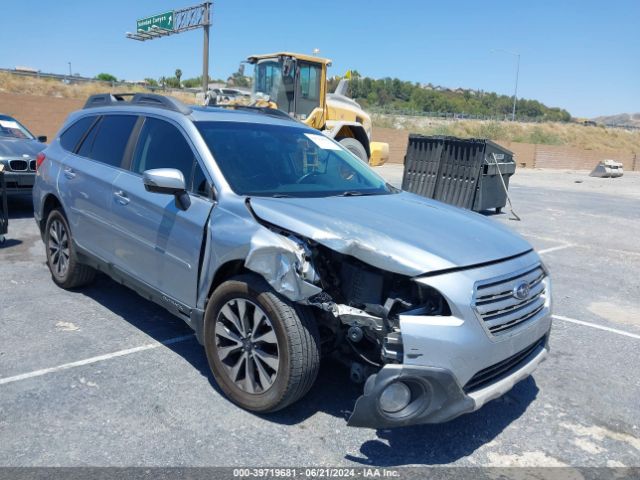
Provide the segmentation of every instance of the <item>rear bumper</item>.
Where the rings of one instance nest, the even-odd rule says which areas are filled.
[[[384,367],[377,373],[369,377],[365,385],[363,395],[357,400],[352,414],[348,422],[349,426],[373,428],[383,428],[421,424],[445,422],[463,414],[477,410],[490,401],[501,396],[512,389],[514,385],[528,377],[547,356],[549,351],[547,334],[538,347],[510,371],[493,383],[478,390],[466,393],[451,372],[445,369],[410,365],[391,364]],[[398,413],[388,414],[380,408],[379,399],[384,389],[391,384],[400,381],[409,386],[412,393],[410,404]]]

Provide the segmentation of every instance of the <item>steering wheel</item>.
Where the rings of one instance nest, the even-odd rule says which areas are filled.
[[[297,180],[296,181],[295,183],[297,184],[301,184],[302,183],[307,179],[313,176],[321,174],[321,172],[316,171],[312,171],[306,174],[305,174]]]

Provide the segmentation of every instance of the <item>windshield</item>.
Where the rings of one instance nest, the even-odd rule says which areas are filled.
[[[254,98],[265,97],[276,103],[277,108],[299,119],[304,120],[308,118],[314,110],[320,106],[320,92],[322,73],[322,69],[320,65],[302,61],[291,61],[289,70],[287,75],[283,74],[287,69],[283,67],[283,62],[269,59],[261,61],[255,66],[253,88]]]
[[[293,113],[294,69],[291,69],[288,76],[283,76],[281,63],[274,60],[267,60],[259,62],[255,67],[253,93],[257,96],[268,96],[269,99],[277,104],[279,109],[288,113]],[[286,94],[289,89],[289,95]]]
[[[35,137],[22,125],[18,121],[11,117],[4,115],[0,115],[0,137],[7,137],[25,139],[34,139]]]
[[[392,188],[367,165],[337,143],[316,131],[305,128],[275,125],[233,122],[194,122],[207,144],[216,162],[233,191],[240,195],[282,197],[320,197],[342,195],[346,196],[387,194],[392,192]]]

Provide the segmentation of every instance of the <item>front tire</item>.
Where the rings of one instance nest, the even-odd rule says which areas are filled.
[[[348,150],[366,164],[368,164],[368,159],[365,147],[362,144],[362,143],[354,138],[348,137],[342,137],[344,138],[336,139],[342,146]]]
[[[77,288],[88,284],[92,282],[96,273],[94,269],[86,265],[79,263],[75,249],[70,229],[66,218],[63,212],[58,209],[52,210],[47,218],[44,235],[44,239],[46,251],[47,263],[54,281],[59,286],[66,289]]]
[[[214,292],[207,306],[204,325],[205,348],[209,364],[217,383],[229,399],[245,409],[263,413],[277,411],[296,401],[306,394],[316,379],[319,367],[320,356],[319,337],[315,320],[308,310],[287,300],[274,292],[262,278],[253,273],[235,277],[221,284]]]

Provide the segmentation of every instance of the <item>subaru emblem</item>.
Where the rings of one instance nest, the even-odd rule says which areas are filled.
[[[513,291],[513,295],[515,298],[519,300],[523,300],[527,298],[530,292],[530,288],[528,283],[526,282],[522,282],[520,283],[514,287]]]

